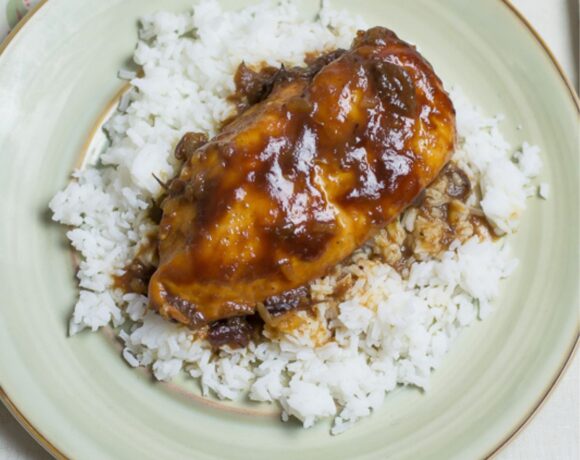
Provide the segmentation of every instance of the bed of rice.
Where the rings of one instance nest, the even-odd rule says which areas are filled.
[[[205,341],[194,340],[190,330],[168,322],[147,309],[147,298],[136,294],[124,294],[112,288],[112,275],[120,274],[155,225],[147,218],[147,207],[161,190],[153,174],[164,180],[172,178],[178,165],[173,155],[174,145],[187,131],[215,133],[220,122],[233,112],[227,97],[234,90],[233,75],[239,63],[302,64],[305,52],[349,46],[355,31],[366,26],[360,19],[324,6],[315,19],[302,19],[292,2],[265,3],[236,12],[224,12],[216,1],[201,1],[191,13],[175,14],[161,12],[142,19],[134,60],[143,70],[142,77],[123,71],[122,76],[130,79],[132,88],[106,127],[112,144],[100,158],[100,164],[73,173],[74,180],[49,203],[55,220],[72,227],[66,235],[82,257],[78,272],[80,294],[70,324],[71,336],[86,328],[95,330],[112,323],[124,344],[123,356],[131,366],[150,366],[157,380],[170,380],[182,370],[198,380],[204,393],[227,399],[247,397],[259,401],[278,401],[284,420],[294,415],[308,428],[320,418],[334,417],[332,433],[340,433],[381,405],[386,394],[400,384],[428,387],[429,377],[460,330],[490,313],[502,280],[517,266],[503,237],[494,242],[473,237],[463,243],[455,242],[440,258],[414,263],[405,279],[390,266],[372,259],[365,248],[328,276],[312,283],[316,312],[300,330],[238,350],[224,349],[216,356]],[[471,205],[480,207],[499,233],[515,232],[527,198],[539,190],[532,182],[542,168],[537,148],[526,144],[517,149],[507,143],[499,129],[501,117],[486,117],[457,90],[450,92],[456,108],[459,147],[454,160],[480,185],[482,201]],[[357,280],[337,305],[327,299],[343,274],[352,272]],[[548,185],[540,185],[540,194],[547,198]]]

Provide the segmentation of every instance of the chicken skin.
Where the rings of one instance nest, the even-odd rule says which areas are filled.
[[[149,284],[150,305],[162,315],[194,328],[220,319],[253,314],[257,304],[297,288],[328,272],[399,214],[432,182],[448,161],[455,144],[455,114],[453,105],[429,63],[411,46],[386,29],[377,27],[358,34],[349,51],[336,51],[314,61],[309,67],[272,71],[250,107],[223,128],[217,136],[202,146],[194,134],[187,134],[177,147],[184,163],[178,176],[172,181],[162,207],[163,214],[159,232],[159,265]]]

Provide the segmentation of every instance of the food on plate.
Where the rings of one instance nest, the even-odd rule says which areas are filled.
[[[95,163],[73,173],[73,180],[49,203],[56,220],[70,227],[66,235],[81,256],[77,272],[80,294],[70,321],[70,334],[111,326],[123,345],[122,355],[129,365],[149,367],[156,379],[167,382],[182,372],[198,382],[204,396],[270,402],[280,407],[283,421],[295,416],[307,428],[323,418],[333,418],[332,432],[337,435],[380,408],[387,394],[401,384],[428,389],[430,373],[438,367],[457,335],[496,309],[502,282],[517,267],[506,236],[516,232],[528,198],[538,194],[534,181],[542,169],[539,149],[520,138],[514,146],[501,134],[502,123],[519,122],[486,115],[456,86],[470,81],[450,81],[441,51],[423,41],[420,53],[384,28],[372,28],[354,13],[332,10],[325,2],[314,20],[301,16],[294,2],[263,2],[238,11],[224,11],[216,1],[199,1],[191,13],[156,13],[142,18],[134,60],[140,70],[119,72],[131,85],[105,128],[111,142]],[[396,34],[412,42],[403,29]]]
[[[194,328],[221,319],[255,313],[257,304],[300,287],[323,275],[402,212],[436,177],[453,152],[455,137],[454,108],[438,77],[418,52],[387,29],[378,27],[358,32],[350,51],[329,51],[305,67],[267,69],[268,78],[246,72],[245,85],[262,87],[259,95],[251,97],[254,104],[229,123],[215,138],[203,144],[194,134],[186,134],[177,147],[177,155],[185,160],[178,176],[169,183],[159,230],[159,265],[148,286],[151,305],[163,315]]]

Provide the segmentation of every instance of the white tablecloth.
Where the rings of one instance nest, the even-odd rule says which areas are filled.
[[[579,353],[556,389],[540,411],[525,428],[496,458],[503,460],[580,460],[580,380]],[[579,29],[578,0],[512,0],[540,33],[551,48],[577,89],[578,87],[578,33]],[[0,459],[21,460],[34,460],[51,458],[19,425],[0,403]],[[0,0],[0,38],[4,35],[2,28],[6,26],[4,11],[9,2],[16,13],[38,0]],[[468,1],[492,1],[490,0],[464,0]]]

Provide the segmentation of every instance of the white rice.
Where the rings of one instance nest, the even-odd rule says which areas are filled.
[[[349,46],[357,29],[366,27],[359,18],[324,7],[315,20],[301,18],[292,2],[264,3],[236,12],[224,12],[216,1],[201,1],[192,13],[174,14],[162,12],[143,18],[134,59],[144,69],[142,78],[121,69],[119,77],[130,79],[134,89],[124,97],[119,109],[106,126],[112,145],[100,158],[103,167],[90,166],[73,174],[74,180],[49,203],[56,221],[74,227],[66,234],[82,258],[78,272],[80,294],[70,325],[71,336],[88,327],[93,331],[112,323],[125,344],[123,356],[132,367],[150,365],[157,380],[170,380],[183,370],[199,380],[204,393],[227,399],[247,397],[259,401],[279,402],[284,420],[293,415],[307,427],[324,417],[334,417],[333,433],[340,433],[381,405],[386,393],[401,384],[428,388],[430,372],[436,368],[460,330],[491,312],[500,287],[500,280],[508,276],[517,265],[504,238],[494,243],[473,237],[464,244],[455,242],[439,260],[430,260],[412,265],[408,279],[403,279],[391,266],[368,259],[363,248],[343,270],[357,274],[358,279],[337,307],[324,300],[337,280],[330,276],[316,281],[311,288],[324,299],[315,305],[317,319],[310,319],[303,330],[239,350],[223,350],[215,357],[206,341],[194,341],[191,330],[168,322],[147,309],[147,299],[141,295],[120,293],[112,288],[112,275],[120,274],[148,233],[156,228],[147,218],[147,206],[160,191],[153,174],[164,180],[172,178],[178,165],[172,154],[176,143],[187,131],[215,133],[220,121],[233,112],[227,97],[234,90],[233,75],[239,63],[302,64],[305,52]],[[482,192],[481,208],[498,233],[514,233],[528,199],[537,192],[531,181],[542,169],[538,148],[525,143],[517,152],[500,133],[501,117],[486,117],[459,91],[451,91],[457,114],[459,146],[454,159],[480,184]],[[543,183],[538,193],[547,198],[549,188]],[[328,330],[334,330],[334,339],[328,340]]]

